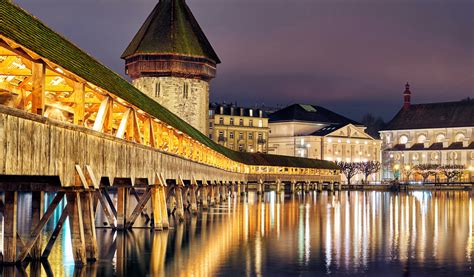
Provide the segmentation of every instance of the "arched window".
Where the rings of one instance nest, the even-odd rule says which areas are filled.
[[[438,134],[436,138],[436,142],[439,143],[443,142],[445,139],[445,135],[443,134]]]
[[[417,139],[417,143],[425,143],[426,139],[426,136],[424,135],[419,135]]]
[[[465,138],[464,134],[462,133],[458,133],[455,137],[455,142],[462,142]]]
[[[406,144],[408,141],[408,137],[404,135],[402,135],[401,137],[400,135],[399,142],[401,144]]]

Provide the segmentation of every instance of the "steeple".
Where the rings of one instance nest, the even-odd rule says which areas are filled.
[[[411,103],[411,97],[410,84],[407,82],[405,86],[405,90],[403,94],[404,98],[404,103],[403,107],[406,109],[408,109],[410,107]]]
[[[184,0],[160,0],[137,33],[124,52],[121,57],[126,60],[126,71],[133,79],[144,75],[149,76],[190,76],[205,79],[211,79],[215,76],[216,64],[220,64],[220,60],[215,52],[195,18]]]

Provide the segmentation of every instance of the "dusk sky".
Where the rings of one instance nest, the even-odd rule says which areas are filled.
[[[412,102],[416,103],[459,100],[468,97],[474,97],[474,0],[229,0],[187,0],[188,4],[222,61],[218,68],[218,75],[211,85],[211,101],[224,101],[251,106],[263,104],[272,106],[299,103],[321,105],[358,120],[368,111],[389,119],[396,113],[402,104],[402,94],[405,82],[409,81],[412,86]],[[158,1],[152,0],[13,0],[18,4],[109,67],[124,76],[124,62],[119,57]]]

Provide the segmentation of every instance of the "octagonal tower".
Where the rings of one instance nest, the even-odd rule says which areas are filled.
[[[209,82],[216,76],[216,65],[221,62],[184,0],[160,0],[121,56],[125,61],[126,74],[132,78],[133,85],[178,116],[203,133],[207,135],[209,96]]]

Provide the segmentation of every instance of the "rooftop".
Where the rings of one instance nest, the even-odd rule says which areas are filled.
[[[184,0],[160,0],[121,56],[123,59],[138,54],[175,54],[184,56],[208,58],[216,63],[221,63],[219,58]]]
[[[474,126],[474,100],[472,99],[463,100],[454,102],[445,102],[422,104],[412,104],[405,108],[402,108],[387,125],[383,130],[400,130],[419,129],[442,128],[448,128]]]
[[[294,104],[273,113],[269,117],[270,119],[270,123],[299,121],[304,122],[310,122],[323,124],[340,125],[352,124],[360,126],[361,124],[355,121],[336,113],[329,110],[320,106],[312,105]]]

